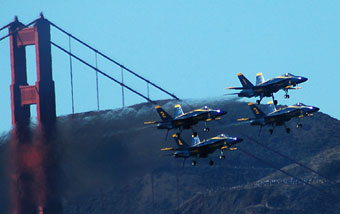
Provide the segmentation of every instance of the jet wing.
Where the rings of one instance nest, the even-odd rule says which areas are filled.
[[[291,85],[286,87],[285,88],[285,89],[292,90],[297,90],[303,88],[301,87],[294,87]]]
[[[270,119],[277,118],[275,119],[285,118],[293,115],[296,110],[292,109],[282,109],[280,110],[279,110],[269,114],[267,114],[269,115],[265,118]]]
[[[195,120],[197,116],[207,113],[208,112],[202,112],[204,113],[195,110],[191,112],[189,112],[181,116],[174,119],[174,122],[186,121],[190,121]]]
[[[206,141],[204,140],[199,143],[189,148],[191,149],[195,149],[199,148],[200,149],[205,147],[209,147],[217,143],[220,143],[221,141],[222,140],[214,141],[208,140]]]
[[[233,147],[224,146],[219,149],[224,150],[226,150],[227,149],[231,151],[237,150],[237,148]]]

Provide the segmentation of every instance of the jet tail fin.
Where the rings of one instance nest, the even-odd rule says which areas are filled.
[[[250,107],[256,118],[261,118],[265,116],[265,114],[253,103],[248,103],[249,108]]]
[[[192,146],[196,145],[196,144],[200,143],[200,140],[198,136],[197,132],[194,132],[192,135]]]
[[[268,104],[267,107],[267,111],[265,112],[270,113],[276,111],[276,108],[273,102],[274,101],[271,101],[266,104]]]
[[[187,143],[180,138],[179,134],[175,133],[177,134],[173,134],[172,136],[176,143],[179,148],[188,148],[189,146]]]
[[[253,87],[254,85],[241,73],[239,73],[237,74],[240,81],[244,89],[248,89]]]
[[[183,114],[184,114],[184,113],[180,104],[178,104],[173,107],[175,107],[174,112],[174,118],[175,118]]]
[[[258,73],[256,76],[256,85],[258,85],[264,82],[265,81],[262,73]]]
[[[167,112],[163,110],[161,106],[156,106],[155,108],[163,121],[173,120],[172,119],[172,118]]]

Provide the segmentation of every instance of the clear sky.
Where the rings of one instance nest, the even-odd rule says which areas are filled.
[[[25,1],[13,0],[3,2],[0,8],[0,27],[10,23],[16,14],[20,21],[26,24],[39,17],[39,13],[43,12],[46,18],[143,76],[158,84],[181,98],[195,98],[220,97],[229,92],[223,88],[230,86],[241,86],[236,75],[240,71],[254,83],[256,73],[262,72],[266,79],[280,75],[287,72],[308,77],[308,81],[300,85],[303,89],[290,92],[290,100],[283,99],[284,92],[279,92],[276,96],[280,104],[292,104],[299,102],[320,107],[323,112],[340,119],[340,6],[340,1],[319,1],[307,0],[295,1],[245,0],[241,1],[211,0],[176,0],[166,1],[136,0],[94,1],[90,0],[54,1]],[[90,69],[73,60],[75,95],[75,112],[82,112],[96,109],[95,73]],[[69,57],[52,47],[53,73],[56,84],[57,108],[58,116],[71,113]],[[9,93],[10,75],[9,40],[0,41],[0,89],[1,109],[0,133],[10,129],[10,97]],[[122,104],[120,87],[100,77],[99,82],[101,109],[119,108]],[[27,47],[28,56],[29,83],[33,84],[35,80],[34,47]],[[72,51],[94,64],[96,55],[72,42]],[[120,69],[105,62],[102,58],[98,58],[98,67],[120,79]],[[146,94],[146,85],[125,74],[126,84]],[[52,40],[68,49],[68,38],[52,28]],[[126,91],[126,105],[143,102],[144,100]],[[150,95],[152,99],[170,98],[150,88]],[[1,31],[0,36],[6,35],[7,31]],[[255,98],[242,100],[255,102]]]

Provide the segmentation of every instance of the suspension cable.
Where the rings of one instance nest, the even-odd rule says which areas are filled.
[[[74,117],[74,95],[73,80],[73,73],[72,58],[70,54],[69,56],[70,72],[70,78],[71,90],[71,94],[72,110],[72,114]],[[71,37],[69,37],[69,51],[71,54]]]
[[[338,184],[339,183],[335,181],[328,178],[307,166],[293,159],[286,155],[282,154],[279,152],[267,146],[266,145],[259,142],[255,139],[249,136],[245,135],[243,135],[247,138],[252,142],[257,144],[270,151],[282,157],[287,159],[296,164],[314,173],[325,179],[334,184]]]
[[[99,89],[98,76],[98,72],[96,69],[96,85],[97,101],[97,107],[98,111],[100,110],[99,97]],[[98,64],[97,60],[98,62],[97,57],[97,52],[95,52],[95,66],[97,70],[98,68]]]
[[[339,196],[335,195],[332,193],[325,191],[325,190],[311,184],[305,181],[304,180],[297,177],[284,170],[280,169],[280,168],[275,166],[269,162],[262,159],[258,157],[247,151],[240,148],[238,148],[238,150],[255,159],[271,167],[272,168],[277,170],[284,174],[297,180],[309,186],[318,191],[327,195],[327,196],[331,196],[334,197],[339,198]]]
[[[100,55],[118,66],[132,74],[137,77],[150,84],[156,88],[167,94],[177,100],[181,100],[178,97],[165,90],[159,86],[145,78],[136,73],[130,69],[121,64],[99,51],[82,41],[76,37],[67,32],[61,28],[50,21],[49,22],[51,25],[65,34],[71,37],[80,43],[93,51],[97,52]]]
[[[140,96],[150,102],[154,104],[156,104],[156,102],[151,100],[142,94],[128,86],[120,82],[114,78],[110,76],[102,71],[96,68],[80,58],[71,53],[60,46],[51,41],[50,42],[51,44],[64,52],[68,54],[79,61],[96,71],[97,71],[104,76],[110,79],[120,85],[126,88],[136,94]]]
[[[147,83],[147,97],[150,98],[149,91],[149,83]]]
[[[124,88],[122,85],[122,106],[124,109],[125,105],[125,99]],[[124,77],[123,68],[121,68],[121,81],[124,85]]]
[[[17,29],[12,32],[11,32],[4,36],[0,38],[0,42],[1,41],[6,38],[16,33],[24,28],[25,28],[33,24],[39,20],[41,18],[38,18],[26,25],[23,25],[23,24],[17,28]],[[4,28],[10,27],[11,24],[13,24],[13,22],[1,28],[1,30],[6,29]]]

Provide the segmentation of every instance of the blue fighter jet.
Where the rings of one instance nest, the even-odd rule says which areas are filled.
[[[308,80],[307,78],[300,76],[296,76],[292,74],[288,73],[265,81],[261,72],[256,75],[256,83],[255,87],[242,73],[238,73],[238,77],[243,87],[229,87],[226,89],[242,90],[238,93],[234,93],[241,97],[259,97],[260,99],[256,101],[256,104],[260,104],[260,103],[264,97],[272,97],[274,104],[277,105],[277,101],[274,97],[274,93],[278,92],[280,90],[284,90],[286,94],[285,94],[284,98],[289,99],[288,90],[300,89],[297,85],[304,82]]]
[[[158,113],[161,118],[161,121],[156,121],[144,122],[144,124],[156,124],[158,129],[167,129],[168,131],[171,129],[178,129],[181,131],[184,129],[190,129],[200,121],[205,121],[205,126],[204,131],[209,131],[206,122],[213,120],[219,120],[221,116],[225,115],[227,112],[220,109],[215,110],[211,109],[206,106],[202,108],[198,109],[185,113],[184,113],[180,104],[176,104],[174,111],[174,117],[171,117],[167,112],[163,110],[161,106],[157,106],[155,107]]]
[[[272,134],[276,126],[281,126],[281,125],[285,126],[287,133],[290,133],[290,128],[286,127],[285,122],[286,122],[293,118],[298,118],[297,128],[302,128],[302,124],[300,122],[300,118],[307,116],[312,116],[315,112],[319,111],[319,108],[312,106],[305,105],[301,103],[296,103],[298,104],[282,108],[277,110],[275,106],[272,102],[269,102],[267,107],[269,108],[267,115],[253,103],[248,103],[248,104],[255,116],[255,118],[242,118],[237,121],[250,121],[250,124],[254,126],[260,126],[260,131],[261,133],[262,126],[269,125],[273,127],[268,131]]]
[[[192,161],[192,165],[195,166],[197,159],[202,158],[209,158],[209,164],[212,165],[215,163],[207,156],[212,153],[219,149],[221,152],[219,157],[221,160],[225,159],[224,150],[234,150],[238,149],[232,146],[244,140],[237,137],[231,137],[221,134],[215,137],[205,140],[201,141],[195,131],[192,136],[192,141],[190,146],[185,141],[181,139],[178,133],[173,135],[173,137],[178,147],[176,148],[162,148],[161,151],[176,151],[171,155],[176,158],[184,158],[183,164],[186,159],[190,157],[196,158]]]

